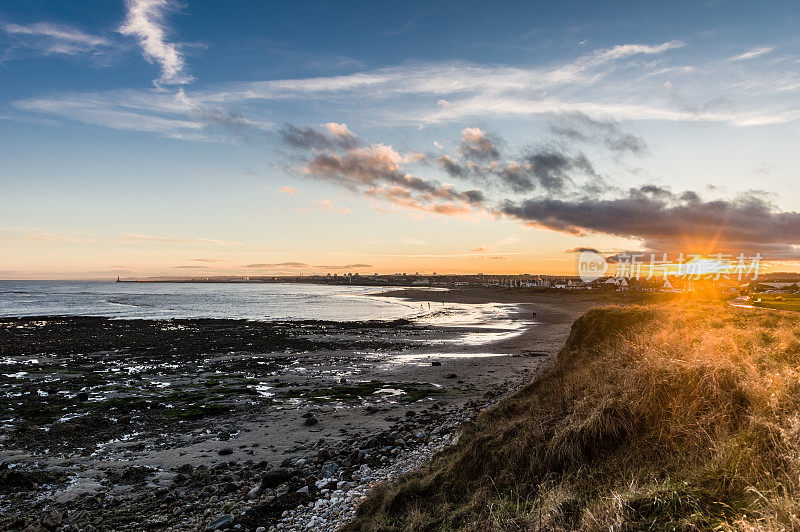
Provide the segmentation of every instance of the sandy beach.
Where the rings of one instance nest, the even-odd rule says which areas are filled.
[[[420,319],[388,322],[252,322],[241,320],[108,320],[101,318],[25,318],[0,320],[2,379],[5,394],[0,432],[0,455],[3,490],[0,499],[1,527],[73,530],[132,529],[222,529],[239,524],[242,529],[332,529],[347,519],[372,484],[413,468],[456,436],[461,423],[533,378],[561,347],[576,316],[607,298],[592,294],[563,294],[469,288],[446,291],[417,289],[392,290],[378,295],[419,303],[426,312]]]

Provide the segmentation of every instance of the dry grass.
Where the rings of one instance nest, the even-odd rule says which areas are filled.
[[[789,530],[800,529],[800,326],[796,314],[730,308],[720,302],[665,305],[591,310],[577,321],[555,368],[497,407],[480,415],[475,425],[465,429],[458,444],[439,454],[427,468],[377,489],[360,508],[358,518],[348,530]]]

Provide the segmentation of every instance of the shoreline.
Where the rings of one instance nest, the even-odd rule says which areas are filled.
[[[63,458],[8,453],[10,428],[3,426],[0,460],[23,473],[27,464],[38,463],[68,476],[68,482],[44,490],[45,500],[25,502],[25,494],[1,495],[0,506],[18,510],[24,523],[55,508],[70,527],[82,516],[61,511],[82,501],[113,498],[118,506],[111,522],[118,529],[135,528],[125,520],[149,511],[148,521],[161,519],[170,529],[195,529],[228,515],[247,530],[284,523],[284,529],[303,529],[313,517],[330,516],[314,524],[317,529],[333,529],[347,520],[356,504],[373,483],[414,468],[454,438],[463,422],[532,379],[562,346],[574,318],[588,308],[586,301],[563,302],[543,299],[533,302],[538,310],[535,324],[531,322],[526,301],[502,302],[524,306],[510,317],[521,327],[508,337],[479,337],[475,344],[458,340],[468,334],[495,334],[494,328],[439,325],[417,320],[407,323],[312,324],[297,322],[281,332],[295,351],[264,353],[223,343],[214,347],[231,352],[197,358],[209,373],[223,370],[225,385],[241,387],[253,366],[269,367],[274,376],[261,380],[269,397],[247,396],[219,399],[231,403],[223,417],[211,416],[175,425],[163,435],[157,430],[127,431],[104,442],[101,455],[78,460],[66,454]],[[142,373],[139,378],[168,384],[164,388],[189,389],[195,384],[184,373],[155,370],[155,374]],[[196,320],[234,327],[225,336],[252,343],[235,325],[260,326],[265,332],[275,323],[228,320]],[[189,365],[222,333],[216,331],[202,344],[185,342]],[[193,500],[204,503],[176,519],[170,508]],[[79,423],[85,416],[51,423],[48,434]],[[136,423],[152,414],[148,411],[130,413]],[[128,349],[121,360],[139,357],[135,349]],[[104,515],[111,508],[103,502],[95,510]],[[133,322],[107,320],[107,327]],[[193,320],[172,320],[181,326]],[[201,463],[201,470],[186,466]]]

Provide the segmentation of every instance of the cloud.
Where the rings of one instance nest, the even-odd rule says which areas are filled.
[[[40,22],[28,24],[17,24],[0,20],[0,65],[8,61],[36,56],[57,57],[86,60],[96,67],[107,67],[126,47],[118,40],[114,40],[101,35],[91,34],[70,25],[48,22]]]
[[[25,25],[10,23],[0,22],[0,30],[14,38],[15,46],[33,50],[44,55],[67,55],[72,56],[82,54],[100,54],[109,50],[115,44],[110,40],[101,36],[89,34],[71,26],[46,22],[41,22]]]
[[[233,262],[231,261],[226,259],[206,258],[196,258],[190,260],[193,262],[216,263],[223,262]]]
[[[324,199],[322,200],[313,200],[314,205],[320,210],[324,212],[337,212],[343,214],[350,214],[354,211],[345,206],[337,206],[332,200],[328,199]]]
[[[173,268],[180,269],[209,269],[209,267],[208,266],[194,265],[181,265],[177,266],[173,266]]]
[[[571,141],[586,143],[599,143],[613,152],[640,154],[647,150],[646,142],[641,137],[633,135],[623,130],[617,122],[609,119],[603,120],[595,120],[579,112],[562,114],[554,118],[556,122],[550,126],[551,133]]]
[[[374,265],[369,264],[357,263],[352,264],[340,265],[320,265],[315,267],[328,270],[338,270],[351,269],[366,268],[370,268]]]
[[[293,148],[308,149],[327,149],[338,148],[351,149],[357,147],[360,143],[358,139],[353,133],[349,131],[346,124],[330,123],[323,125],[323,130],[307,127],[299,127],[286,123],[280,131],[280,136],[282,141]]]
[[[800,213],[780,210],[756,193],[745,194],[731,200],[720,199],[704,200],[696,192],[690,191],[677,194],[657,185],[632,189],[617,197],[602,199],[586,197],[572,200],[549,198],[536,198],[520,201],[505,201],[500,209],[502,213],[532,225],[576,235],[595,233],[612,235],[639,240],[646,249],[655,251],[697,253],[715,253],[760,252],[772,258],[784,258],[798,255],[800,251]]]
[[[129,243],[149,242],[154,243],[183,244],[211,245],[218,246],[242,246],[244,243],[232,241],[227,241],[203,238],[181,238],[157,236],[144,234],[132,233],[125,233],[112,237],[112,239],[120,242]]]
[[[500,156],[496,146],[496,142],[490,139],[485,132],[479,128],[473,127],[471,128],[465,128],[461,133],[461,142],[459,148],[462,154],[469,159],[477,160],[481,161],[486,160],[493,160]]]
[[[592,165],[582,153],[571,155],[552,149],[532,151],[524,155],[523,162],[519,163],[511,163],[497,168],[494,173],[503,184],[515,192],[528,192],[538,189],[542,189],[548,193],[562,192],[568,185],[573,183],[572,176],[577,173],[581,173],[592,176],[596,175]]]
[[[576,248],[571,248],[564,251],[567,253],[577,253],[590,252],[598,254],[600,254],[600,250],[599,252],[596,248],[588,247],[574,247]]]
[[[219,240],[204,238],[181,238],[135,233],[128,233],[105,235],[90,233],[58,233],[43,231],[33,228],[7,227],[0,227],[0,234],[6,234],[8,239],[21,240],[27,240],[58,241],[72,243],[97,243],[106,244],[110,243],[123,244],[152,243],[199,245],[228,246],[242,246],[246,244],[240,242]]]
[[[436,161],[451,177],[470,178],[475,181],[497,185],[515,192],[530,192],[538,189],[550,194],[563,191],[567,186],[574,183],[574,178],[580,175],[587,176],[596,180],[600,179],[593,166],[586,156],[579,151],[573,154],[553,148],[538,149],[532,148],[520,154],[521,161],[495,161],[483,166],[472,163],[461,164],[447,155],[439,157]]]
[[[345,188],[408,207],[419,208],[424,203],[436,201],[457,202],[478,205],[485,199],[479,190],[457,191],[450,186],[442,185],[436,181],[415,176],[403,170],[406,159],[391,147],[383,144],[373,144],[366,146],[347,150],[341,153],[324,153],[313,156],[303,169],[305,175],[334,183]],[[430,211],[452,212],[452,203],[448,206],[443,205]],[[412,161],[416,162],[417,158],[411,157]]]
[[[307,269],[334,270],[365,268],[373,267],[371,264],[360,264],[360,263],[340,265],[313,265],[306,263],[288,261],[290,262],[272,263],[260,263],[244,265],[243,268],[262,269],[282,269],[287,268],[294,269],[303,268]]]
[[[249,268],[255,268],[259,269],[272,268],[277,268],[281,267],[286,268],[307,268],[312,266],[306,263],[296,262],[283,262],[281,263],[258,263],[245,265],[242,267]]]
[[[214,130],[228,131],[259,124],[257,120],[243,116],[236,109],[258,112],[260,104],[274,111],[275,103],[290,102],[311,106],[324,102],[327,111],[366,121],[378,121],[387,125],[420,125],[509,116],[559,117],[568,114],[580,114],[597,122],[636,120],[725,123],[740,127],[788,123],[800,119],[794,94],[800,89],[800,77],[780,67],[758,64],[758,72],[745,62],[718,61],[697,68],[703,72],[703,83],[691,83],[692,99],[711,101],[723,93],[735,104],[737,98],[748,104],[715,108],[679,105],[673,99],[656,97],[664,91],[662,78],[651,74],[668,69],[684,71],[691,65],[669,63],[670,53],[683,45],[671,40],[661,44],[626,44],[590,52],[559,64],[525,68],[475,64],[455,61],[398,65],[344,75],[215,84],[184,93],[182,98],[153,89],[36,96],[13,102],[16,108],[114,128],[155,132],[174,138],[203,141],[231,139]],[[329,128],[291,128],[277,132],[293,148],[327,150],[354,147],[354,139],[337,138]],[[446,100],[447,105],[430,105],[431,101]],[[643,55],[654,61],[636,60]],[[214,109],[204,114],[197,109]]]
[[[291,196],[295,196],[299,193],[299,189],[289,186],[282,186],[279,190],[278,194],[286,194]]]
[[[227,132],[234,138],[240,139],[248,143],[253,143],[264,138],[269,132],[265,127],[265,125],[246,118],[240,113],[232,110],[217,107],[216,108],[192,102],[186,96],[181,88],[178,93],[178,97],[184,99],[192,109],[194,115],[202,121],[203,127],[212,130],[218,129]]]
[[[751,59],[759,57],[767,54],[773,51],[775,47],[767,46],[762,47],[757,47],[749,50],[741,54],[734,56],[729,59],[732,61],[739,61]]]
[[[149,62],[157,62],[161,70],[161,77],[153,82],[157,85],[168,85],[185,84],[191,82],[193,78],[185,72],[184,57],[178,45],[167,41],[168,32],[165,21],[168,11],[179,11],[176,3],[170,0],[125,0],[126,18],[118,30],[121,34],[136,38],[142,50],[144,58]]]

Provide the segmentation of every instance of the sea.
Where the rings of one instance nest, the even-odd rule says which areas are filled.
[[[0,317],[49,316],[99,316],[122,319],[220,318],[261,320],[322,320],[339,321],[390,320],[416,317],[428,310],[419,304],[395,298],[378,297],[373,294],[388,289],[383,287],[336,286],[308,284],[213,283],[141,283],[90,281],[0,281]]]

